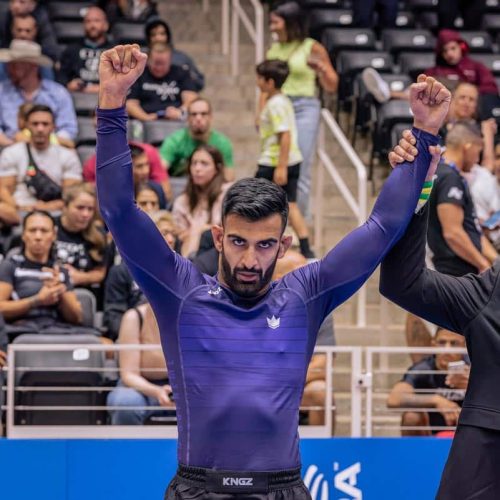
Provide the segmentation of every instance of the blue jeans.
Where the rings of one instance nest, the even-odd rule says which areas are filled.
[[[321,108],[320,101],[315,97],[291,97],[294,109],[297,129],[298,143],[303,159],[301,167],[298,185],[297,200],[298,206],[305,218],[310,216],[311,173],[316,144],[319,128]]]
[[[136,390],[126,386],[119,380],[115,389],[108,395],[107,402],[107,406],[123,407],[123,410],[109,410],[112,425],[142,425],[151,415],[168,415],[170,416],[175,414],[175,410],[164,410],[132,409],[126,410],[127,407],[155,407],[159,406],[158,400],[153,397],[147,396]],[[163,380],[149,382],[159,385],[166,385],[167,381]]]

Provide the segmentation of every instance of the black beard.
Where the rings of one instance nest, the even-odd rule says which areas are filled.
[[[231,290],[243,298],[254,298],[260,295],[263,290],[267,288],[272,279],[278,256],[277,253],[273,262],[265,272],[258,272],[259,278],[255,283],[245,283],[238,279],[236,275],[239,272],[258,273],[253,270],[244,268],[236,268],[232,270],[225,256],[224,250],[222,247],[221,258],[221,263],[220,270],[224,281]]]

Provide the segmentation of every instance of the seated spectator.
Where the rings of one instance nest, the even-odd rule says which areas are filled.
[[[306,422],[310,425],[324,425],[325,421],[325,413],[324,409],[326,397],[326,358],[325,354],[314,354],[311,359],[306,376],[306,382],[301,403],[301,407],[312,408],[307,410],[301,410],[301,424]],[[280,279],[287,274],[300,268],[307,265],[307,259],[300,253],[294,250],[289,249],[283,258],[277,260],[273,276],[274,281]],[[318,332],[316,343],[317,346],[332,346],[336,345],[333,324],[333,314],[329,314],[323,322]],[[335,423],[335,411],[333,411],[332,420],[332,432],[334,435]],[[334,398],[332,393],[331,398],[332,403],[334,406]]]
[[[171,194],[170,185],[167,178],[162,184],[151,180],[151,169],[148,157],[144,149],[141,146],[133,145],[131,147],[132,167],[134,187],[136,187],[140,184],[147,184],[157,194],[159,201],[159,209],[167,209],[167,199],[171,199]]]
[[[109,48],[113,45],[110,41],[108,36],[109,24],[103,10],[95,6],[88,9],[83,20],[84,31],[85,35],[82,40],[67,47],[64,52],[61,59],[61,66],[58,79],[68,90],[73,92],[78,91],[89,93],[98,93],[99,84],[98,67],[101,53]]]
[[[107,405],[118,409],[109,410],[112,425],[142,425],[150,416],[175,416],[175,406],[171,387],[169,382],[166,364],[162,349],[152,351],[122,350],[119,354],[120,376],[117,386],[108,396]],[[123,318],[118,339],[119,345],[160,345],[160,335],[155,316],[149,304],[142,304],[126,312]],[[163,410],[157,407],[164,407]]]
[[[64,207],[61,216],[56,219],[57,237],[54,247],[56,261],[67,270],[73,286],[87,288],[93,292],[99,301],[101,297],[101,286],[106,275],[108,254],[106,237],[102,225],[96,220],[97,201],[95,192],[93,187],[87,184],[72,185],[64,191],[63,196]]]
[[[191,78],[195,84],[195,90],[199,92],[204,89],[205,81],[205,77],[197,67],[191,57],[185,53],[174,48],[174,45],[170,28],[166,22],[159,18],[152,18],[145,24],[145,33],[148,45],[149,47],[155,43],[168,43],[172,48],[172,65],[181,67],[189,72]]]
[[[202,144],[207,144],[216,148],[222,153],[225,167],[224,172],[224,177],[227,182],[234,181],[235,177],[234,171],[233,152],[233,148],[230,140],[222,133],[212,129],[212,121],[213,117],[211,103],[204,98],[198,97],[192,101],[188,106],[188,110],[187,127],[179,130],[166,137],[160,148],[160,153],[162,158],[166,164],[170,175],[174,177],[183,176],[187,175],[188,165],[188,161],[195,149]]]
[[[105,283],[104,304],[104,318],[103,322],[106,329],[105,336],[113,340],[118,337],[121,322],[123,315],[128,309],[132,309],[145,302],[145,297],[132,277],[127,267],[123,262],[112,266],[109,272]],[[160,210],[150,215],[169,246],[177,250],[178,246],[177,235],[178,231],[176,227],[171,213],[163,210]]]
[[[135,186],[135,200],[138,207],[145,212],[151,215],[160,210],[160,197],[158,191],[153,188],[149,183],[141,183]]]
[[[82,309],[75,293],[67,270],[57,264],[52,255],[57,230],[53,219],[48,212],[36,210],[27,215],[23,221],[22,246],[20,253],[13,255],[0,263],[0,312],[9,324],[8,331],[10,342],[18,335],[24,333],[82,333],[82,329],[86,334],[90,330],[76,326],[82,323]]]
[[[190,159],[189,164],[188,181],[185,192],[174,201],[173,212],[174,220],[179,231],[179,238],[182,243],[181,252],[182,256],[190,256],[198,250],[202,233],[212,226],[221,224],[221,209],[224,196],[231,183],[224,183],[224,166],[222,154],[214,147],[207,145],[201,145],[195,150]]]
[[[481,95],[487,99],[498,96],[498,89],[493,74],[485,65],[468,56],[469,49],[468,45],[460,36],[458,32],[451,30],[441,30],[436,45],[436,65],[424,71],[425,74],[442,80],[447,79],[453,82],[463,81],[477,86]],[[409,99],[408,89],[396,92],[390,90],[389,86],[373,68],[366,68],[362,74],[364,84],[378,102],[383,103],[392,98],[401,99]]]
[[[40,66],[52,67],[52,61],[47,57],[42,55],[39,44],[23,40],[13,40],[9,49],[0,51],[0,62],[7,62],[8,81],[0,82],[0,99],[2,103],[0,110],[0,147],[12,144],[17,130],[17,115],[19,107],[26,102],[48,106],[53,112],[55,119],[55,131],[60,143],[67,146],[72,147],[77,134],[77,122],[72,100],[67,90],[61,84],[42,78],[39,71]]]
[[[30,102],[26,102],[19,107],[18,112],[17,118],[18,130],[14,137],[15,142],[19,142],[30,143],[31,139],[31,132],[27,125],[27,116],[30,111],[33,108],[34,104]],[[59,144],[57,136],[54,131],[50,135],[50,144]]]
[[[441,353],[429,357],[411,366],[401,381],[394,386],[387,400],[387,407],[392,408],[413,408],[417,411],[406,410],[402,415],[401,430],[403,436],[429,436],[440,431],[434,427],[449,427],[457,424],[469,378],[469,365],[468,358],[461,354],[449,353]],[[463,336],[441,328],[436,333],[433,346],[440,347],[465,348],[465,340]],[[464,366],[459,369],[450,370],[449,363],[464,360]]]
[[[54,128],[54,115],[49,107],[42,105],[35,105],[27,114],[26,124],[31,133],[30,143],[18,143],[4,149],[0,155],[0,186],[6,187],[13,194],[16,205],[19,210],[26,211],[37,209],[52,211],[61,210],[63,206],[62,189],[74,184],[81,182],[81,164],[75,151],[56,144],[51,144],[50,138]],[[35,170],[39,170],[45,173],[46,178],[40,179],[39,184],[34,184]]]
[[[12,40],[25,40],[39,43],[37,39],[38,29],[35,18],[30,14],[22,16],[17,16],[13,17],[11,31],[12,29]],[[43,80],[44,79],[54,80],[54,70],[50,67],[40,67],[40,74]],[[7,79],[6,67],[5,63],[0,63],[0,82]],[[42,53],[50,57],[50,54],[48,54],[42,45]],[[52,58],[54,62],[56,61]]]
[[[127,111],[130,117],[143,121],[151,121],[159,119],[182,120],[186,118],[188,104],[196,98],[196,87],[187,70],[172,65],[172,48],[166,43],[155,43],[150,48],[146,69],[131,89],[126,102]]]
[[[158,15],[156,4],[157,2],[150,0],[99,0],[97,3],[106,13],[112,25],[116,21],[122,21],[120,20],[139,22],[145,22],[151,17]]]
[[[18,38],[23,39],[27,39],[37,42],[42,48],[42,52],[49,57],[55,62],[59,60],[61,51],[56,39],[55,32],[45,7],[35,0],[10,0],[9,5],[9,9],[4,17],[0,22],[0,47],[5,48],[9,46],[13,39]],[[20,37],[16,37],[13,28],[13,19],[16,17],[25,17],[31,16],[35,19],[36,27],[36,39]]]

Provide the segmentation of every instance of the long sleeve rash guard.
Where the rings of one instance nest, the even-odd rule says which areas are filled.
[[[429,145],[437,144],[438,138],[415,128],[419,153],[415,162],[397,167],[390,175],[367,222],[352,232],[321,260],[298,270],[273,283],[260,301],[246,308],[239,297],[213,277],[201,274],[189,261],[171,251],[151,220],[134,204],[131,159],[126,136],[126,112],[122,109],[98,110],[97,185],[101,212],[130,271],[152,305],[160,328],[162,345],[177,406],[178,430],[178,460],[184,465],[235,471],[274,471],[299,467],[298,416],[308,363],[312,354],[319,326],[329,313],[358,290],[391,247],[403,234],[416,206],[430,161]]]

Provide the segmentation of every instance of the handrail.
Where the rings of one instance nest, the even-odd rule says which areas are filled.
[[[12,438],[169,438],[177,438],[177,429],[176,425],[136,426],[89,425],[44,425],[21,425],[15,423],[15,411],[56,411],[108,410],[117,408],[105,406],[73,406],[69,405],[51,406],[31,406],[16,404],[16,392],[55,390],[49,386],[16,386],[16,372],[21,371],[31,371],[26,366],[20,367],[16,365],[16,352],[58,352],[71,351],[75,353],[84,350],[104,353],[112,351],[116,352],[137,350],[144,351],[161,350],[161,345],[150,345],[130,344],[126,345],[92,344],[14,344],[8,345],[7,382],[7,437]],[[350,412],[351,434],[354,438],[362,435],[362,388],[359,383],[363,358],[362,347],[337,346],[333,347],[318,346],[314,352],[326,354],[325,383],[325,398],[322,407],[325,411],[325,419],[323,425],[315,425],[299,426],[299,432],[302,437],[320,438],[332,436],[334,406],[332,401],[333,385],[333,378],[336,373],[333,368],[333,359],[335,354],[350,354],[351,394],[351,408]],[[89,391],[108,392],[114,388],[100,387],[79,387],[80,392]],[[57,371],[81,371],[81,368],[60,367]],[[35,367],[36,371],[49,371],[51,368]],[[103,367],[100,371],[104,372],[110,370]],[[88,371],[96,371],[92,366]],[[69,389],[75,391],[75,387]]]
[[[264,57],[264,10],[259,0],[250,0],[255,12],[255,25],[253,25],[247,14],[241,6],[240,0],[232,0],[231,31],[231,68],[233,76],[238,76],[239,72],[239,54],[240,32],[240,21],[242,22],[247,32],[255,46],[255,62],[258,63],[262,61]],[[227,21],[227,5],[225,10],[223,1],[222,16],[222,28]],[[224,51],[224,47],[225,43],[223,38],[222,46]]]
[[[367,216],[367,173],[364,165],[329,110],[324,108],[321,112],[321,119],[317,150],[319,159],[319,166],[316,178],[316,189],[314,217],[314,246],[318,252],[323,248],[323,218],[324,214],[323,205],[324,170],[326,170],[337,187],[340,193],[357,219],[358,225],[362,225],[366,220]],[[325,132],[327,128],[331,132],[355,168],[357,176],[357,197],[352,193],[345,182],[335,164],[326,151]],[[363,286],[358,293],[357,308],[357,327],[366,327],[366,286]]]

